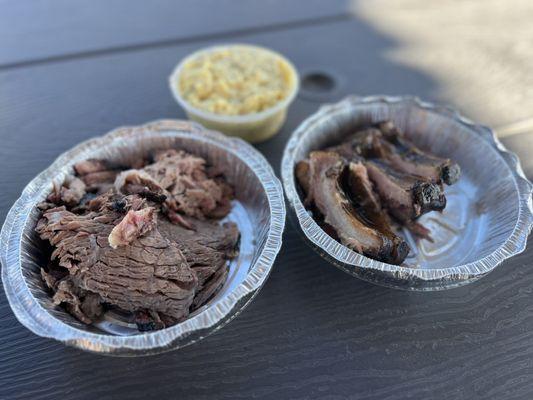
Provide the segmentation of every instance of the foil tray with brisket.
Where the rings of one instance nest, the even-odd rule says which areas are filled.
[[[410,252],[409,244],[398,233],[403,226],[419,239],[432,240],[429,230],[417,221],[420,216],[431,211],[442,211],[447,204],[443,186],[455,183],[460,176],[460,167],[451,160],[437,157],[419,149],[390,121],[384,121],[355,131],[339,144],[311,152],[308,158],[296,163],[295,174],[303,194],[305,205],[325,231],[356,252],[377,260],[392,264],[401,265]]]
[[[237,256],[240,236],[237,226],[231,222],[219,222],[230,212],[233,190],[218,169],[207,164],[206,159],[178,150],[167,150],[154,153],[152,160],[140,160],[132,165],[119,165],[103,160],[90,159],[76,164],[74,168],[75,174],[67,176],[62,185],[55,187],[45,201],[39,204],[42,215],[36,227],[38,235],[52,246],[50,261],[41,271],[44,282],[53,293],[54,304],[65,306],[67,311],[83,323],[89,324],[99,321],[109,309],[128,316],[141,331],[165,328],[183,320],[192,312],[208,302],[222,286],[227,278],[229,261]]]

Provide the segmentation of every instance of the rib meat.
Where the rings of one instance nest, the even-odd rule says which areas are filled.
[[[379,130],[372,128],[356,132],[349,140],[341,144],[327,149],[353,162],[365,165],[376,190],[393,216],[404,223],[432,210],[442,211],[446,204],[446,199],[439,184],[433,181],[433,179],[416,175],[400,170],[395,163],[391,162],[384,149],[383,136]]]
[[[441,190],[439,185],[421,179],[410,175],[399,173],[383,162],[375,161],[368,161],[366,164],[369,176],[384,205],[395,218],[404,223],[417,218],[421,215],[432,210],[442,211],[446,204],[446,200]]]
[[[324,228],[349,247],[380,260],[386,260],[385,249],[396,249],[397,254],[390,253],[387,259],[402,260],[406,255],[401,251],[408,251],[408,246],[395,234],[399,224],[410,230],[414,235],[431,241],[430,231],[416,221],[419,216],[430,211],[442,211],[447,204],[443,191],[443,183],[454,184],[460,175],[460,167],[451,160],[434,156],[419,149],[412,143],[388,120],[355,131],[343,141],[320,152],[312,152],[309,158],[296,163],[295,176],[305,196],[304,206],[323,215],[326,222]],[[369,234],[365,227],[378,234]],[[378,256],[376,247],[383,250]],[[380,239],[384,246],[377,246]]]
[[[363,212],[367,215],[369,220],[378,220],[383,218],[383,212],[379,198],[373,190],[372,184],[369,178],[367,169],[362,162],[350,162],[349,165],[348,192],[353,202],[359,205]]]
[[[456,182],[460,175],[460,167],[449,159],[440,158],[423,151],[417,147],[403,135],[401,131],[397,129],[391,121],[384,121],[376,125],[382,135],[380,139],[374,142],[375,145],[372,149],[374,156],[387,160],[392,165],[399,171],[425,178],[435,183],[439,183],[443,182],[450,185]]]
[[[450,185],[456,182],[460,174],[460,167],[449,159],[440,158],[427,153],[418,148],[404,136],[402,132],[397,129],[391,121],[383,121],[372,127],[360,130],[349,136],[345,142],[330,149],[349,159],[359,156],[366,158],[375,158],[383,160],[390,164],[397,171],[416,176],[438,184],[442,182]]]
[[[327,150],[332,151],[351,161],[357,161],[363,158],[379,158],[382,156],[381,143],[383,136],[379,130],[375,128],[366,128],[368,129],[359,130],[352,134],[344,141],[340,144],[328,148]]]
[[[309,203],[311,200],[309,196],[310,192],[310,166],[308,160],[301,160],[296,164],[295,173],[297,179],[303,191],[306,196],[305,203]]]
[[[390,263],[401,264],[409,252],[408,244],[395,235],[380,232],[377,228],[366,225],[364,219],[360,216],[352,203],[348,200],[342,187],[342,179],[347,167],[345,161],[337,153],[318,151],[310,154],[310,185],[313,201],[318,210],[322,213],[325,223],[334,228],[341,242],[359,253]]]

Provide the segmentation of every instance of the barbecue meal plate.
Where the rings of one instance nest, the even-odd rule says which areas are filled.
[[[51,166],[30,182],[8,214],[0,236],[3,284],[11,307],[21,323],[38,335],[53,338],[85,350],[118,355],[152,354],[182,347],[201,339],[230,321],[253,297],[264,284],[280,247],[285,218],[285,209],[281,185],[265,158],[251,146],[239,138],[229,138],[219,133],[206,130],[197,124],[186,121],[162,120],[138,127],[120,128],[104,136],[84,142],[60,156]],[[118,165],[131,165],[132,160],[141,159],[168,149],[182,150],[207,160],[208,165],[218,168],[213,176],[223,176],[235,191],[230,210],[219,213],[219,206],[211,210],[229,227],[236,227],[240,233],[239,251],[236,257],[228,257],[229,268],[223,286],[205,305],[202,300],[190,308],[191,313],[175,325],[159,330],[140,332],[139,323],[118,311],[110,311],[90,325],[85,324],[54,303],[50,292],[41,278],[41,267],[46,266],[48,256],[35,229],[43,213],[37,206],[58,188],[64,199],[76,194],[77,182],[65,177],[73,173],[74,165],[78,165],[78,176],[85,179],[87,185],[93,184],[92,174],[97,166],[78,163],[90,159],[105,160]],[[40,231],[48,232],[45,224],[73,216],[59,209],[50,208]],[[129,227],[109,239],[111,247],[116,246],[121,250],[121,241],[128,240]],[[179,225],[172,226],[163,219],[157,229],[164,236],[171,237]],[[130,217],[134,220],[151,217],[133,211]],[[156,193],[146,193],[151,202],[159,200]],[[134,183],[129,174],[124,181],[127,186]],[[80,247],[84,246],[84,238],[79,236]],[[177,155],[171,150],[170,161]],[[75,221],[75,227],[80,225],[80,221]],[[150,207],[138,212],[150,211]]]
[[[336,104],[324,106],[315,114],[303,122],[293,134],[285,149],[282,164],[282,174],[285,191],[294,213],[294,220],[301,230],[305,239],[325,258],[346,272],[365,280],[387,286],[411,290],[436,290],[449,288],[471,282],[485,275],[506,259],[524,250],[533,219],[531,199],[532,185],[524,176],[516,156],[505,149],[489,128],[477,125],[451,110],[407,97],[350,97]],[[420,238],[405,226],[386,251],[367,252],[368,257],[355,250],[364,250],[359,246],[345,246],[341,242],[348,243],[349,237],[339,237],[339,228],[353,229],[354,225],[335,215],[332,209],[326,217],[338,227],[337,232],[320,223],[310,207],[302,179],[310,159],[318,166],[322,167],[329,163],[329,168],[311,184],[327,187],[328,181],[335,182],[334,172],[353,174],[360,165],[352,163],[344,172],[337,168],[342,150],[337,148],[335,153],[319,151],[345,142],[355,132],[368,127],[375,127],[384,121],[390,121],[404,134],[407,141],[424,151],[446,161],[443,165],[454,175],[458,172],[455,165],[460,166],[460,178],[446,176],[441,180],[454,184],[445,188],[445,208],[410,219],[429,231],[432,241]],[[346,208],[317,190],[316,186],[310,190],[317,196],[321,213],[329,211],[327,205],[337,204],[337,213],[345,212]],[[384,180],[383,166],[371,161],[366,164],[376,184],[376,179]],[[439,193],[431,198],[431,209],[438,210],[444,205]],[[379,194],[382,198],[388,194],[397,199],[390,181]],[[391,207],[394,219],[402,216],[397,207]],[[407,243],[410,251],[406,254],[402,241]],[[399,176],[401,183],[406,187],[404,176]],[[390,177],[398,171],[389,171],[386,175]],[[359,194],[363,186],[359,181]],[[338,188],[331,184],[333,192]]]

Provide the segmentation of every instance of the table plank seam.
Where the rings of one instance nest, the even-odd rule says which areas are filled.
[[[284,31],[303,28],[302,27],[330,24],[345,21],[352,18],[351,13],[342,13],[336,15],[306,19],[298,21],[292,22],[275,23],[258,27],[252,27],[222,32],[197,35],[185,38],[174,38],[130,45],[119,46],[85,51],[77,53],[72,53],[42,58],[29,59],[24,61],[19,61],[12,63],[0,64],[0,71],[10,70],[41,65],[108,55],[113,54],[127,53],[171,46],[189,44],[213,40],[230,38],[238,36],[244,36],[252,34],[266,33],[276,31]]]

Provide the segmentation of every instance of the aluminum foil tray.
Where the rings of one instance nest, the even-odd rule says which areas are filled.
[[[451,288],[476,280],[488,273],[508,258],[524,251],[533,220],[532,186],[523,173],[518,158],[500,143],[491,129],[474,123],[449,108],[441,107],[409,97],[374,96],[361,98],[353,96],[331,105],[326,105],[302,123],[292,135],[286,146],[282,162],[282,176],[286,195],[292,211],[291,216],[305,238],[315,250],[333,264],[352,275],[377,284],[409,290],[435,290]],[[455,184],[444,189],[448,203],[443,213],[433,212],[421,217],[420,222],[431,230],[434,243],[427,241],[415,241],[408,232],[402,232],[413,249],[403,265],[397,266],[377,261],[354,252],[325,233],[304,207],[295,181],[294,170],[295,164],[308,156],[309,152],[339,140],[359,126],[389,118],[414,142],[423,149],[458,162],[462,170],[461,179]]]
[[[219,329],[237,315],[252,299],[266,281],[280,247],[285,220],[285,209],[282,188],[271,167],[260,153],[241,139],[227,137],[219,133],[206,130],[198,124],[185,121],[161,120],[138,127],[119,128],[104,136],[86,141],[63,154],[48,168],[31,181],[11,209],[3,226],[0,238],[3,285],[9,302],[18,320],[29,329],[40,336],[52,338],[88,351],[119,355],[137,355],[158,353],[188,345]],[[133,326],[126,324],[117,315],[107,315],[103,321],[92,326],[82,324],[60,307],[55,306],[40,277],[40,268],[45,262],[42,243],[33,230],[40,215],[35,206],[51,192],[54,182],[61,183],[76,162],[91,158],[101,158],[119,162],[150,154],[154,149],[179,148],[204,157],[213,165],[220,166],[235,190],[236,197],[232,211],[226,219],[236,222],[241,233],[240,255],[231,262],[228,278],[224,286],[210,302],[192,314],[187,320],[160,331],[141,333]]]

